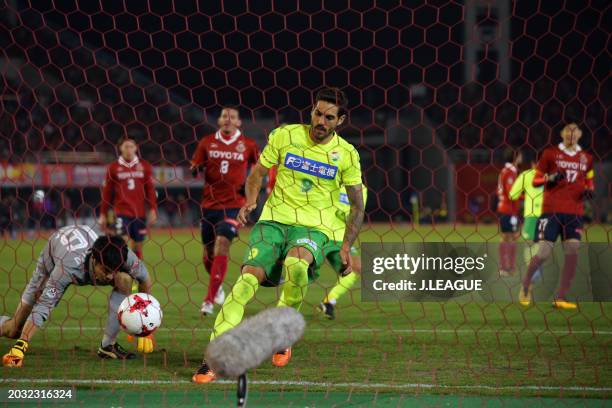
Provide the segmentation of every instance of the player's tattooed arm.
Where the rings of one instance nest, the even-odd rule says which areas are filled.
[[[352,262],[350,254],[352,246],[356,239],[361,228],[364,216],[364,211],[363,188],[360,183],[359,185],[345,186],[350,206],[350,211],[346,221],[346,227],[341,248],[339,253],[344,266],[341,272],[341,276],[346,276],[352,272]]]
[[[345,234],[343,240],[343,247],[350,249],[357,237],[361,228],[363,221],[365,209],[364,210],[363,187],[360,183],[359,185],[345,186],[350,206],[350,212],[347,218]]]

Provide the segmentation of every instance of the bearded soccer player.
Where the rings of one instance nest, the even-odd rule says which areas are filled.
[[[264,178],[273,166],[279,167],[275,186],[264,207],[260,218],[251,231],[249,238],[249,247],[243,263],[241,273],[216,319],[211,340],[239,324],[243,317],[245,306],[254,296],[261,285],[278,284],[284,269],[285,279],[279,305],[300,309],[310,280],[314,279],[317,268],[324,260],[323,248],[333,235],[335,212],[334,197],[345,188],[350,208],[339,254],[347,275],[352,267],[350,252],[360,230],[364,214],[364,207],[359,156],[355,148],[339,136],[334,130],[346,120],[347,99],[343,92],[335,88],[325,88],[318,92],[311,114],[311,123],[282,126],[271,132],[268,143],[246,182],[246,203],[241,209],[237,220],[246,224],[248,215],[256,208],[256,200]],[[217,375],[204,363],[192,378],[195,383],[206,383],[214,380]],[[291,349],[277,351],[272,358],[273,365],[281,367],[287,365],[291,357]]]
[[[500,174],[498,180],[497,192],[498,200],[497,211],[499,216],[502,239],[499,246],[500,262],[499,274],[503,277],[514,275],[516,254],[516,244],[518,228],[518,217],[519,209],[518,202],[512,201],[509,195],[512,186],[517,177],[518,172],[517,168],[521,163],[523,155],[519,152],[511,152],[513,157],[509,157]]]
[[[190,168],[195,175],[202,170],[205,184],[202,201],[201,237],[204,248],[203,262],[206,270],[210,276],[208,291],[201,307],[201,314],[208,315],[213,313],[215,303],[221,305],[224,301],[225,296],[222,286],[228,268],[229,254],[231,243],[238,234],[239,224],[236,220],[239,210],[245,203],[243,190],[249,167],[257,162],[260,153],[254,140],[245,136],[240,130],[241,122],[238,109],[227,107],[222,109],[218,122],[219,130],[213,134],[207,135],[198,143]]]
[[[153,170],[151,164],[137,156],[137,145],[134,139],[127,137],[120,140],[119,144],[120,156],[117,161],[108,166],[102,194],[101,212],[98,221],[103,228],[107,228],[107,215],[110,208],[114,209],[115,221],[114,228],[117,234],[122,236],[131,242],[131,247],[138,257],[142,260],[142,250],[147,231],[147,225],[154,225],[157,220],[157,201],[153,178]]]
[[[532,303],[532,276],[547,258],[551,255],[555,241],[561,236],[565,257],[559,288],[553,303],[553,307],[563,309],[576,309],[578,304],[568,301],[567,294],[576,271],[579,247],[583,226],[584,200],[592,198],[594,193],[594,176],[592,156],[581,148],[578,143],[582,135],[582,131],[576,123],[568,123],[561,131],[562,142],[557,146],[547,148],[539,161],[533,181],[533,186],[544,186],[544,194],[542,214],[538,221],[538,231],[537,238],[539,242],[538,253],[531,258],[519,295],[519,302],[526,307]]]
[[[523,225],[521,234],[527,245],[525,249],[525,260],[528,264],[535,252],[536,244],[537,222],[542,213],[543,194],[544,186],[534,187],[533,182],[536,172],[537,162],[534,157],[530,160],[531,168],[520,173],[513,184],[509,194],[510,199],[517,201],[524,196],[523,221]],[[533,276],[532,282],[537,281],[541,276],[541,266]]]
[[[107,324],[102,341],[97,353],[100,358],[121,359],[133,359],[135,355],[126,351],[115,340],[121,328],[117,316],[119,305],[131,291],[132,279],[138,281],[140,292],[150,293],[151,283],[146,267],[128,247],[124,240],[117,236],[98,236],[90,227],[82,225],[62,227],[52,235],[41,252],[34,272],[22,295],[21,300],[13,317],[0,316],[0,336],[18,339],[14,346],[3,357],[2,362],[5,367],[21,367],[32,337],[44,324],[71,284],[79,285],[112,286],[112,291],[109,299]],[[140,340],[139,347],[148,352],[153,351],[153,338],[149,336]]]
[[[345,267],[340,256],[340,252],[347,218],[350,212],[350,208],[347,193],[343,191],[340,191],[335,202],[336,209],[335,213],[336,217],[332,220],[336,226],[332,228],[334,235],[330,241],[323,247],[323,252],[325,257],[332,268],[339,276],[337,284],[332,288],[322,301],[318,308],[328,319],[335,320],[335,308],[337,301],[351,289],[359,279],[361,271],[361,259],[358,249],[354,246],[351,247],[351,272],[345,274]],[[273,190],[276,178],[277,167],[275,166],[270,169],[267,190],[268,194]],[[367,188],[363,185],[363,193],[364,207],[367,200]],[[314,275],[319,276],[318,269]]]

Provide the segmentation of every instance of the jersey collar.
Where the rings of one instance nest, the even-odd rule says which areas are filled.
[[[135,166],[139,163],[139,159],[138,156],[134,156],[136,157],[132,160],[133,161],[127,162],[121,155],[118,160],[119,164],[120,164],[123,166],[130,168]]]
[[[237,129],[235,133],[228,139],[225,139],[222,134],[220,130],[218,130],[215,134],[215,139],[218,140],[227,145],[229,145],[233,143],[241,136],[241,132]]]
[[[517,170],[515,166],[511,163],[510,162],[506,162],[505,164],[505,168],[511,169],[514,172],[518,171]]]
[[[560,150],[564,153],[569,156],[573,156],[575,155],[582,150],[580,146],[581,145],[576,145],[575,149],[573,150],[571,150],[567,149],[563,143],[560,143],[558,146],[559,150]]]

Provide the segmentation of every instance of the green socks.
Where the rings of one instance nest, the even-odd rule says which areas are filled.
[[[278,307],[288,306],[300,310],[302,303],[307,291],[308,283],[308,272],[309,264],[305,260],[293,257],[286,257],[284,264],[284,268],[286,272],[285,277],[285,282],[283,285],[283,290],[278,303]]]
[[[254,296],[259,287],[258,279],[253,274],[242,274],[237,280],[225,301],[215,321],[214,328],[210,340],[212,341],[218,336],[236,326],[240,323],[243,317],[245,308],[247,304]],[[307,261],[293,257],[287,257],[284,262],[285,276],[285,281],[280,299],[278,303],[279,307],[285,306],[292,307],[299,310],[305,297],[308,285],[308,271],[309,265]]]
[[[339,278],[338,282],[332,289],[324,299],[324,303],[328,303],[335,304],[338,299],[349,291],[359,279],[359,275],[353,272],[345,276]]]
[[[226,331],[238,325],[243,318],[245,306],[255,294],[259,287],[258,278],[251,274],[242,274],[237,280],[216,318],[213,331],[210,340],[212,340]]]

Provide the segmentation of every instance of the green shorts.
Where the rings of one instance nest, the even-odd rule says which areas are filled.
[[[258,221],[250,232],[248,243],[249,247],[244,259],[243,264],[262,268],[266,275],[267,281],[262,283],[263,286],[277,286],[281,279],[283,262],[289,250],[295,247],[304,247],[312,253],[314,260],[310,266],[308,273],[310,282],[318,278],[318,266],[324,262],[323,248],[328,241],[327,235],[315,229],[301,226],[287,225],[271,221]]]
[[[323,248],[323,252],[327,260],[330,264],[333,270],[340,274],[344,268],[344,265],[341,258],[339,254],[341,248],[342,242],[340,241],[329,241]],[[359,256],[359,251],[353,246],[351,249],[350,254],[353,256]],[[319,276],[319,271],[316,271],[317,276]],[[317,267],[320,269],[320,266]]]
[[[537,230],[537,222],[539,217],[533,216],[529,216],[524,218],[523,226],[521,234],[525,240],[535,241]]]

